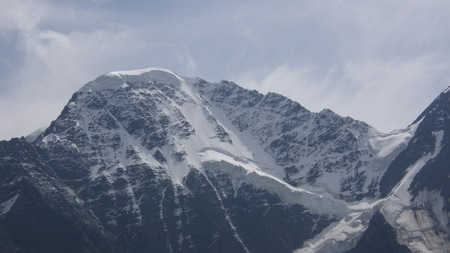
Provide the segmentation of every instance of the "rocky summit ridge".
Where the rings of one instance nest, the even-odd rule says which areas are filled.
[[[199,78],[184,78],[166,69],[153,68],[144,70],[113,72],[103,75],[88,83],[74,94],[57,119],[34,140],[16,139],[0,142],[0,252],[294,252],[408,252],[446,252],[450,247],[449,232],[450,190],[449,133],[450,119],[449,92],[444,92],[407,128],[389,134],[380,132],[363,122],[347,117],[342,117],[327,109],[314,114],[296,102],[276,93],[262,94],[254,90],[247,90],[230,81],[211,83]]]

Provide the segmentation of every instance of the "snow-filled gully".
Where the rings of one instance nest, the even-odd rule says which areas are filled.
[[[406,226],[403,221],[414,219],[419,228],[428,225],[430,221],[423,219],[411,218],[409,213],[411,196],[408,189],[414,177],[427,162],[436,157],[439,152],[443,135],[442,131],[433,133],[436,138],[435,149],[432,153],[426,154],[413,165],[408,168],[406,175],[387,198],[374,201],[366,199],[351,203],[339,199],[326,191],[315,191],[313,187],[295,187],[285,182],[279,168],[273,169],[276,165],[267,155],[255,141],[247,138],[232,125],[229,118],[218,108],[204,104],[204,100],[190,83],[173,73],[160,73],[163,79],[179,85],[179,94],[185,101],[181,104],[174,104],[175,108],[180,112],[195,130],[195,138],[171,140],[164,146],[160,148],[165,157],[170,157],[179,150],[184,151],[186,155],[183,161],[176,161],[170,160],[165,164],[161,165],[172,181],[174,187],[181,186],[184,178],[192,168],[199,168],[214,191],[220,206],[236,240],[240,243],[245,251],[249,252],[233,223],[218,191],[209,179],[205,170],[227,172],[233,180],[244,181],[256,187],[275,193],[287,204],[298,204],[314,212],[335,217],[338,221],[331,224],[320,233],[305,243],[302,249],[295,252],[342,252],[347,251],[354,247],[366,229],[373,214],[380,210],[388,222],[395,228],[402,231],[402,226]],[[373,132],[369,141],[370,148],[376,155],[373,161],[374,176],[383,175],[385,167],[408,143],[421,121],[401,132],[386,134]],[[159,164],[139,141],[125,130],[123,126],[104,105],[107,114],[120,126],[119,132],[124,142],[124,147],[130,145],[136,148],[142,161],[151,164]],[[167,187],[161,191],[162,198],[159,204],[160,217],[163,222],[164,231],[169,251],[173,251],[166,222],[164,212],[164,203]],[[231,139],[233,144],[219,141],[213,129],[217,125],[222,126]],[[133,187],[128,182],[126,177],[127,183],[127,193],[132,202],[132,210],[141,217],[139,206],[134,195]],[[126,159],[122,159],[117,166],[127,166],[130,162]],[[99,176],[98,169],[92,169],[92,180]],[[184,236],[180,233],[179,238],[180,248]],[[108,171],[102,171],[106,178],[110,176]],[[106,163],[109,157],[103,155]],[[116,72],[112,77],[121,76]],[[92,119],[87,115],[87,121]],[[409,238],[399,238],[405,241]],[[207,117],[214,117],[214,121]],[[421,232],[420,228],[414,232]]]
[[[399,196],[403,196],[416,173],[425,165],[427,161],[434,158],[439,152],[440,143],[442,139],[442,132],[434,133],[436,137],[436,147],[433,153],[425,156],[409,169],[405,178],[394,190],[392,195],[386,198],[375,201],[364,200],[355,204],[336,199],[326,194],[321,194],[305,190],[299,187],[294,187],[279,179],[260,170],[258,166],[250,160],[242,157],[235,157],[231,153],[215,148],[207,149],[203,149],[199,154],[203,167],[207,170],[225,171],[235,178],[243,179],[256,187],[260,187],[278,194],[285,202],[299,204],[313,211],[324,214],[334,215],[339,221],[332,224],[318,235],[314,238],[305,243],[303,248],[295,252],[329,252],[326,250],[339,250],[343,252],[348,250],[355,246],[360,237],[368,226],[368,222],[376,211],[383,207],[384,211],[397,197],[402,202],[410,200]],[[222,204],[220,197],[213,185],[210,183],[215,191],[218,198]],[[236,230],[230,220],[230,227]],[[229,216],[226,213],[228,221]],[[339,247],[335,246],[339,243]]]
[[[258,166],[251,161],[241,157],[235,157],[229,153],[214,149],[205,149],[199,154],[204,169],[212,171],[225,171],[234,179],[241,180],[249,183],[256,187],[262,188],[277,194],[286,203],[299,204],[314,212],[335,216],[339,221],[332,224],[313,239],[305,243],[305,247],[297,252],[326,252],[327,248],[335,249],[338,242],[342,244],[342,251],[348,250],[355,245],[362,233],[368,227],[368,222],[375,211],[379,209],[383,202],[383,200],[372,202],[367,201],[354,204],[349,203],[334,198],[327,193],[320,194],[297,187],[292,186],[283,181],[260,170]],[[217,197],[221,200],[217,190],[213,187],[216,192]]]
[[[161,200],[159,204],[160,211],[159,212],[160,217],[163,223],[163,228],[165,236],[167,241],[166,243],[170,252],[173,252],[172,246],[170,242],[169,235],[169,230],[168,232],[167,225],[165,220],[164,211],[164,207],[165,193],[166,191],[168,186],[167,186],[162,190],[161,195]]]
[[[233,232],[233,234],[236,240],[241,244],[245,251],[245,252],[249,253],[249,251],[240,237],[238,233],[236,228],[232,222],[232,221],[228,213],[228,212],[223,204],[223,202],[220,196],[220,195],[215,187],[211,182],[205,173],[204,175],[207,181],[210,185],[214,191],[216,196],[219,201],[220,206],[224,213],[225,217]]]

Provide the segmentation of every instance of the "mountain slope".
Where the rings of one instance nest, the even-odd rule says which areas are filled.
[[[369,225],[367,229],[359,241],[355,248],[347,253],[373,253],[386,252],[407,253],[412,252],[405,245],[401,245],[397,242],[397,238],[395,230],[387,223],[382,214],[376,213],[371,220]]]
[[[449,201],[450,197],[450,159],[449,140],[450,126],[450,93],[446,90],[423,112],[413,124],[418,125],[416,133],[405,150],[401,152],[387,170],[380,184],[382,196],[388,195],[386,204],[380,210],[391,226],[396,229],[399,242],[406,245],[414,252],[447,252],[450,247],[450,228],[449,221],[450,205]]]
[[[405,227],[395,214],[406,214],[405,210],[415,210],[417,215],[430,218],[433,222],[420,227],[419,236],[426,242],[448,243],[448,203],[444,201],[448,195],[447,178],[419,179],[448,173],[448,103],[446,92],[408,128],[391,134],[381,133],[365,123],[324,110],[318,113],[310,112],[299,104],[275,93],[263,94],[242,88],[231,82],[210,83],[198,78],[183,78],[170,71],[161,69],[142,70],[107,73],[90,82],[75,93],[58,118],[30,144],[18,139],[0,143],[5,151],[1,153],[0,176],[5,183],[0,187],[1,223],[12,224],[21,218],[20,203],[27,188],[40,189],[40,205],[46,206],[45,212],[26,211],[44,218],[26,221],[36,227],[45,225],[40,221],[56,216],[61,217],[58,224],[73,223],[59,236],[77,235],[77,252],[244,252],[339,252],[364,250],[371,236],[383,237],[377,230],[388,231],[393,247],[416,249],[405,229],[416,235],[417,231]],[[54,246],[41,246],[35,243],[48,240],[34,233],[21,237],[13,227],[7,226],[0,230],[1,247],[7,252],[28,247],[32,251],[58,252]],[[13,169],[27,162],[32,169]],[[29,178],[27,186],[20,184],[22,178]],[[55,224],[50,233],[59,231]],[[53,205],[54,196],[61,200]],[[26,244],[17,242],[25,239],[30,242]],[[33,150],[24,155],[22,149]]]
[[[260,231],[259,235],[250,236],[287,252],[301,246],[302,238],[308,239],[331,221],[334,215],[344,215],[346,206],[328,196],[329,203],[338,207],[328,210],[315,204],[308,206],[313,209],[311,214],[303,214],[306,210],[298,199],[293,202],[282,197],[269,197],[273,194],[260,185],[263,177],[276,187],[278,192],[290,192],[291,186],[279,179],[260,171],[253,161],[253,153],[233,132],[227,131],[211,112],[189,82],[198,80],[185,80],[168,71],[152,70],[136,74],[113,73],[102,76],[85,86],[73,96],[60,116],[35,142],[39,147],[48,152],[49,162],[61,177],[96,215],[108,230],[122,242],[129,242],[132,251],[151,249],[157,251],[218,250],[226,245],[236,245],[235,251],[271,251],[260,243],[253,245],[242,240],[252,231]],[[241,210],[247,204],[267,224],[248,227]],[[323,197],[310,192],[298,190],[292,194],[307,200]],[[272,227],[292,230],[292,238],[288,240],[284,233],[274,234]],[[301,222],[278,217],[302,216]],[[229,170],[224,173],[218,168],[224,162]],[[231,178],[230,174],[242,173],[238,178]],[[229,180],[231,186],[221,181]],[[162,239],[166,244],[161,245]],[[151,248],[159,244],[158,248]]]
[[[111,235],[105,232],[102,225],[89,209],[85,208],[82,201],[63,183],[52,169],[46,162],[46,157],[37,149],[22,139],[13,139],[8,142],[4,141],[0,142],[0,175],[2,179],[0,189],[0,246],[1,252],[115,252],[111,245],[112,239]]]

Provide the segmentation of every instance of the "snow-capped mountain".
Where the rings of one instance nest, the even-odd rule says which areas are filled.
[[[38,137],[0,142],[0,244],[0,252],[135,252],[371,252],[401,252],[446,252],[450,247],[448,218],[450,209],[449,158],[450,92],[445,91],[407,128],[390,134],[382,133],[363,122],[338,115],[327,109],[315,114],[293,101],[274,93],[264,95],[227,81],[213,83],[197,78],[185,78],[165,69],[147,69],[143,70],[107,73],[88,83],[75,93],[58,118]],[[378,245],[372,238],[386,242]]]

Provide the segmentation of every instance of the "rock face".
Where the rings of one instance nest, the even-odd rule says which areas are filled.
[[[74,94],[58,118],[41,134],[30,143],[23,138],[0,142],[0,252],[328,252],[364,252],[385,237],[390,240],[391,249],[418,252],[449,250],[449,148],[449,92],[443,92],[408,129],[389,134],[379,132],[365,123],[324,110],[318,113],[312,113],[297,103],[275,93],[264,94],[242,88],[231,82],[209,83],[201,79],[183,78],[167,70],[148,69],[137,71],[108,73],[91,81]]]
[[[47,162],[47,158],[42,151],[28,143],[22,138],[0,143],[0,155],[2,159],[0,165],[0,175],[2,184],[0,188],[0,197],[2,201],[0,208],[0,252],[114,252],[112,247],[113,237],[109,232],[105,231],[101,223],[91,210],[85,207],[82,200],[75,195],[72,189],[68,187]]]
[[[413,124],[418,125],[416,132],[409,144],[396,158],[388,168],[380,183],[381,194],[388,199],[381,210],[387,221],[398,231],[398,242],[406,245],[414,252],[448,252],[450,248],[450,225],[449,221],[450,209],[450,93],[448,88],[423,112]]]

